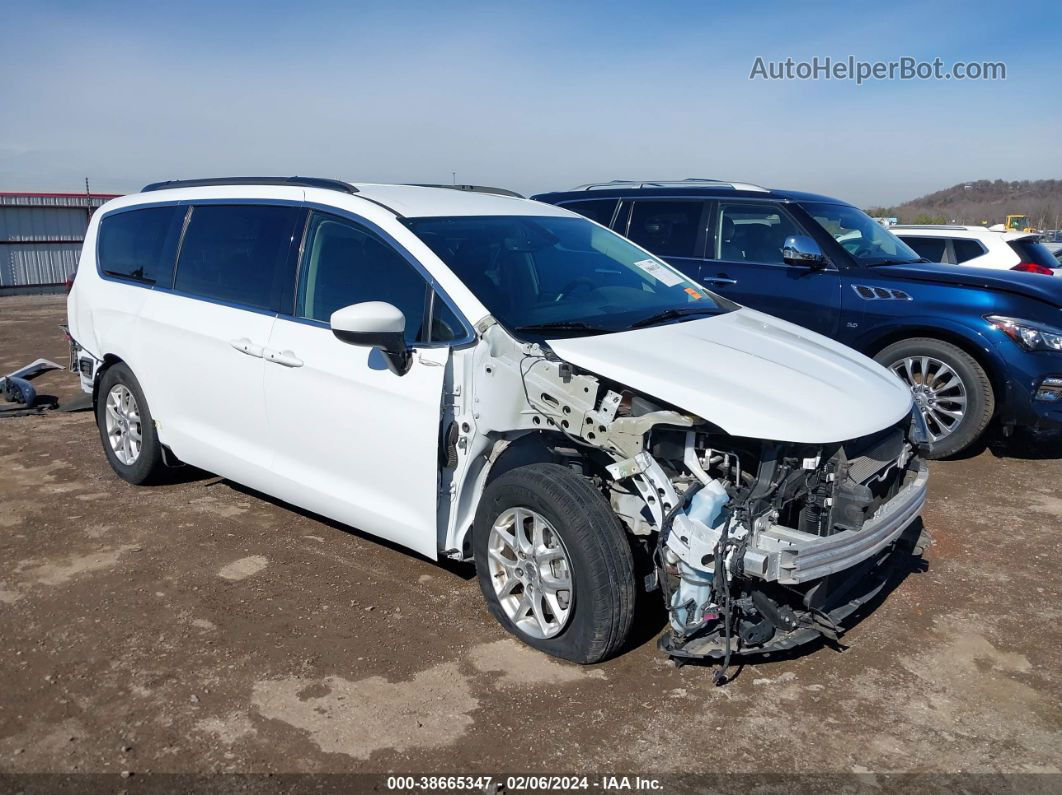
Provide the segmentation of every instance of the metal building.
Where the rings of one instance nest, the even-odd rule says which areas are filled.
[[[42,292],[61,287],[76,267],[90,216],[94,210],[116,196],[100,194],[10,193],[0,193],[0,294]]]

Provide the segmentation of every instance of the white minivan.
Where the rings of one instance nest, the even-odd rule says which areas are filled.
[[[882,589],[893,562],[918,550],[919,514],[926,495],[925,436],[908,388],[884,367],[830,339],[719,297],[628,240],[575,213],[499,191],[350,183],[312,178],[227,178],[161,183],[105,204],[92,218],[68,306],[73,361],[85,390],[92,393],[104,452],[119,477],[144,484],[183,461],[433,558],[473,561],[489,608],[506,629],[536,648],[579,663],[597,662],[624,648],[639,595],[660,591],[670,620],[659,645],[675,658],[768,653],[841,631],[841,621]]]

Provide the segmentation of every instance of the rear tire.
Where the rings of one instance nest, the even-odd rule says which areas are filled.
[[[158,440],[151,413],[139,383],[126,364],[119,362],[108,368],[101,378],[96,408],[96,418],[105,455],[118,476],[131,483],[139,485],[154,481],[164,469],[161,444]]]
[[[480,586],[490,612],[510,632],[528,644],[551,655],[583,664],[597,663],[613,655],[623,646],[630,632],[635,603],[635,582],[632,556],[624,529],[605,498],[584,478],[558,464],[533,464],[506,472],[487,487],[480,502],[473,527],[473,550]],[[518,526],[526,529],[526,540],[537,535],[542,543],[509,547],[504,538],[521,536]],[[550,592],[550,585],[568,582],[569,588]]]
[[[891,369],[911,387],[918,408],[922,413],[932,435],[938,437],[931,440],[929,458],[938,459],[953,455],[965,449],[980,437],[994,414],[995,404],[994,394],[990,380],[978,362],[959,347],[935,338],[912,338],[889,345],[874,357],[876,361]],[[953,416],[961,410],[962,417]]]

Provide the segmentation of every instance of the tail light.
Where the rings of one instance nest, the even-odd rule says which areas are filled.
[[[65,292],[68,294],[71,292],[76,274],[77,273],[70,273],[67,277],[64,283]]]
[[[1054,271],[1051,269],[1035,263],[1025,262],[1014,266],[1010,269],[1017,271],[1047,275],[1054,275]]]

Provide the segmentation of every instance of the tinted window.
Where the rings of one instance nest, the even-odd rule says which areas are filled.
[[[406,339],[408,343],[427,340],[422,333],[428,292],[427,281],[390,244],[356,223],[330,215],[314,213],[303,254],[296,313],[302,317],[328,322],[333,311],[349,305],[369,301],[384,301],[392,304],[402,311],[406,320]]]
[[[720,204],[714,239],[714,258],[737,262],[744,261],[783,265],[782,250],[787,237],[805,234],[791,218],[774,205],[763,205],[747,203]]]
[[[98,257],[100,269],[107,274],[148,284],[170,285],[176,246],[187,207],[168,206],[132,210],[106,216],[101,221],[99,231]]]
[[[701,220],[704,206],[703,201],[635,201],[627,235],[632,240],[657,256],[700,257],[701,253],[696,245],[700,239]]]
[[[177,290],[212,299],[273,311],[289,311],[294,284],[293,254],[304,211],[298,208],[263,205],[206,205],[195,207],[182,244],[174,286]]]
[[[599,199],[566,203],[560,206],[580,214],[592,220],[605,226],[609,226],[612,220],[618,199],[604,200]]]
[[[1032,263],[1049,268],[1058,268],[1058,262],[1045,245],[1035,239],[1029,238],[1009,242],[1010,247],[1019,255],[1022,263]]]
[[[430,321],[430,341],[435,342],[449,342],[465,336],[465,328],[456,314],[436,292],[431,296]]]
[[[981,244],[977,241],[968,239],[952,239],[953,249],[956,263],[962,263],[984,254],[985,250]]]
[[[729,311],[733,304],[708,292],[621,237],[582,218],[544,217],[473,216],[405,219],[406,225],[438,255],[501,323],[523,338],[536,340],[627,329],[636,324],[651,322],[664,311],[659,322]]]
[[[902,240],[921,257],[933,262],[943,262],[945,258],[946,238],[908,237],[904,236]]]

